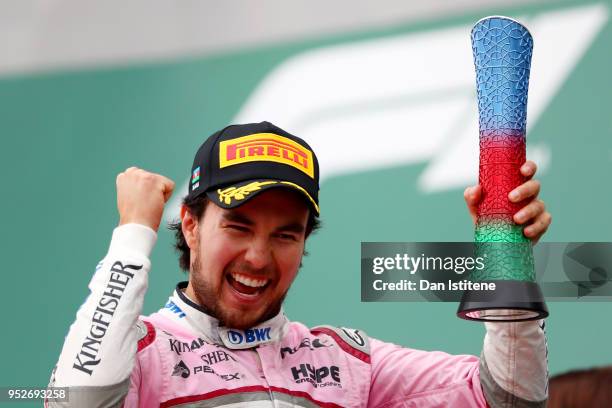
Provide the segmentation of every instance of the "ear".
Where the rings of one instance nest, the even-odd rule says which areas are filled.
[[[199,235],[198,221],[190,212],[185,205],[182,205],[180,210],[181,224],[181,228],[186,242],[190,249],[194,250],[197,246],[198,235]]]

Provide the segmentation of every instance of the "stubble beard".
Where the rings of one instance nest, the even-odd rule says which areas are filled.
[[[221,286],[219,286],[219,292],[216,292],[211,285],[204,277],[205,272],[202,268],[201,262],[199,258],[199,245],[195,252],[190,271],[190,282],[193,288],[196,298],[196,302],[211,316],[219,320],[219,325],[242,330],[256,326],[258,324],[270,319],[278,314],[288,292],[288,290],[281,296],[270,304],[260,316],[255,316],[240,310],[228,310],[223,308],[220,304],[219,300],[221,288],[225,282],[221,282]],[[225,280],[224,275],[221,279]]]

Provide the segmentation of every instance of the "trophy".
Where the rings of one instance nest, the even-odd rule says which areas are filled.
[[[526,128],[527,98],[533,43],[532,36],[523,25],[507,17],[491,16],[478,21],[472,30],[471,37],[476,76],[479,119],[479,142],[480,148],[479,181],[482,188],[483,199],[478,208],[478,216],[475,232],[475,256],[483,258],[485,267],[481,270],[473,270],[469,277],[472,282],[495,283],[495,291],[465,291],[457,313],[460,318],[482,321],[516,321],[540,319],[548,316],[548,311],[540,288],[536,282],[532,244],[523,234],[522,227],[514,223],[513,216],[525,203],[510,203],[507,194],[526,180],[519,171],[526,158]]]

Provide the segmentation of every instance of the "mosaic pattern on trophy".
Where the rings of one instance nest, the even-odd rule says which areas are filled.
[[[526,110],[533,42],[530,32],[516,21],[503,17],[488,17],[477,23],[472,31],[472,45],[476,74],[480,136],[480,152],[479,181],[483,190],[483,199],[478,210],[478,220],[475,232],[476,251],[480,254],[487,254],[487,268],[471,275],[472,280],[510,280],[535,281],[531,243],[522,233],[522,228],[513,222],[512,217],[525,203],[513,203],[508,200],[508,193],[526,180],[519,171],[526,158]]]

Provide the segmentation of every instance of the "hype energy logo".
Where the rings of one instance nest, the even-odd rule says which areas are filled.
[[[270,133],[260,133],[220,142],[220,156],[219,160],[221,169],[222,168],[241,163],[261,161],[271,161],[286,164],[298,169],[314,179],[314,169],[312,152],[289,138]]]
[[[418,190],[423,194],[462,188],[477,180],[478,146],[478,117],[470,35],[473,23],[344,43],[305,51],[286,60],[277,66],[260,82],[231,122],[244,123],[268,120],[305,139],[315,151],[319,160],[321,182],[331,177],[395,166],[426,163],[416,180]],[[534,38],[534,52],[531,70],[528,109],[528,135],[605,25],[610,15],[607,4],[590,5],[514,16],[528,27]],[[540,175],[545,174],[553,153],[551,147],[546,141],[528,141],[527,150],[529,159],[537,161]],[[171,203],[170,220],[181,206],[178,193]]]

